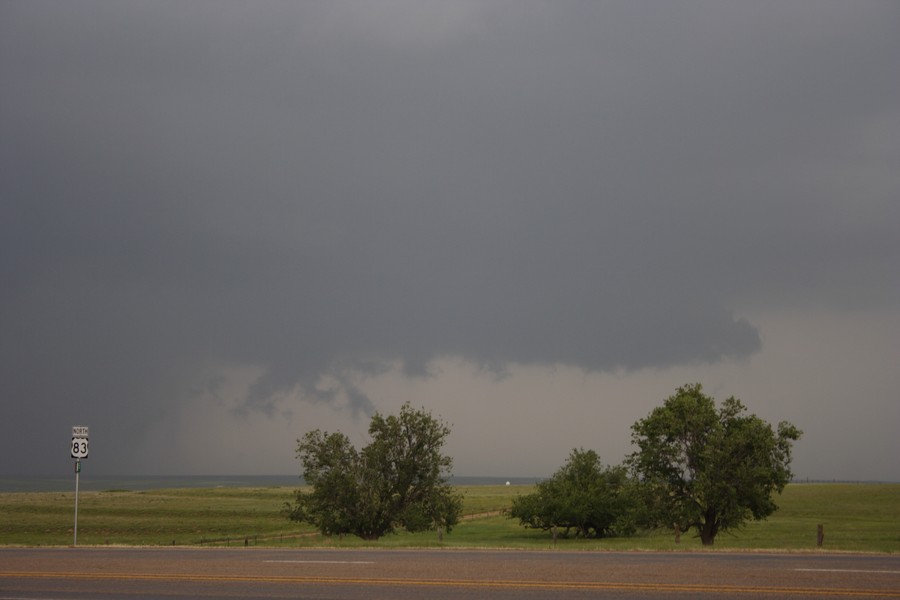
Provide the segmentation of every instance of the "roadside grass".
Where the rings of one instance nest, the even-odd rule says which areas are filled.
[[[313,528],[292,523],[280,514],[282,506],[293,497],[293,489],[284,487],[264,488],[184,488],[143,491],[112,490],[101,492],[80,492],[79,497],[78,520],[78,545],[197,545],[210,544],[235,545],[267,543],[274,538],[313,532]],[[35,545],[71,545],[74,537],[74,493],[48,493],[0,493],[0,544]]]
[[[464,518],[451,532],[439,537],[438,532],[399,533],[371,543],[352,536],[322,537],[312,527],[289,522],[280,512],[285,503],[291,501],[296,489],[287,487],[255,488],[184,488],[147,491],[112,490],[79,494],[78,545],[185,545],[315,547],[351,548],[356,547],[461,547],[587,550],[650,550],[679,551],[704,549],[693,532],[684,532],[676,545],[672,531],[644,532],[633,537],[592,540],[559,537],[554,544],[550,532],[527,529],[502,514],[516,495],[531,493],[533,486],[467,486],[458,488],[464,495]],[[825,536],[824,551],[900,553],[900,484],[790,484],[778,500],[779,510],[766,521],[750,523],[740,531],[718,535],[715,550],[776,550],[799,551],[816,550],[817,524],[823,524]],[[71,545],[73,540],[74,493],[0,493],[0,545]]]

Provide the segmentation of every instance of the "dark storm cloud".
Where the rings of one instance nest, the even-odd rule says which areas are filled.
[[[126,441],[186,396],[202,368],[215,363],[259,366],[267,374],[252,387],[245,408],[273,411],[272,395],[300,384],[309,398],[327,401],[339,392],[363,413],[372,406],[346,373],[377,373],[398,360],[408,375],[424,375],[434,357],[457,354],[484,366],[563,363],[595,371],[671,366],[744,357],[760,350],[760,333],[737,313],[740,308],[810,302],[857,309],[898,304],[898,147],[900,84],[896,75],[900,13],[893,3],[445,3],[6,3],[0,9],[0,98],[2,338],[4,421],[31,424],[50,412],[75,421],[91,406],[94,422],[108,420]]]

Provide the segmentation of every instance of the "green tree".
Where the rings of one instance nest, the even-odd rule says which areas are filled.
[[[792,443],[800,438],[802,432],[788,422],[780,422],[776,430],[755,415],[748,415],[742,403],[733,397],[726,399],[718,411],[713,399],[702,392],[702,386],[698,383],[680,387],[675,394],[632,427],[632,441],[640,448],[627,460],[642,483],[648,524],[661,527],[676,527],[681,531],[696,528],[703,545],[712,545],[717,533],[739,528],[749,520],[762,520],[777,509],[772,493],[780,493],[793,476],[790,470]]]
[[[294,503],[286,505],[289,519],[313,524],[325,535],[353,534],[368,540],[374,540],[401,527],[409,531],[440,529],[448,532],[457,524],[463,500],[448,483],[452,462],[450,457],[442,454],[442,447],[450,431],[449,427],[423,410],[413,410],[407,402],[401,409],[399,416],[385,416],[376,413],[369,425],[370,444],[357,452],[345,434],[313,430],[298,440],[297,455],[303,466],[302,476],[310,488],[298,490]]]
[[[524,527],[547,530],[560,527],[566,537],[573,528],[577,537],[601,537],[632,532],[630,517],[630,486],[625,466],[604,467],[597,453],[592,450],[577,449],[572,451],[566,463],[549,479],[538,483],[536,492],[515,498],[508,513],[509,518],[517,518]]]

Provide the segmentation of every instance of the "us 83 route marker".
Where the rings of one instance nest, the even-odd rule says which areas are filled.
[[[87,459],[89,451],[88,442],[88,438],[82,438],[72,437],[71,458],[82,459]]]

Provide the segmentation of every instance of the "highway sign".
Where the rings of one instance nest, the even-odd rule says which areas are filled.
[[[84,459],[88,457],[88,438],[72,437],[71,456],[73,458],[80,459]]]

